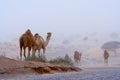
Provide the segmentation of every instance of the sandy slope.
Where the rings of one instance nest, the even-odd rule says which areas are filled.
[[[23,76],[31,74],[31,75],[38,74],[48,74],[62,72],[66,72],[77,71],[81,71],[81,69],[70,65],[56,64],[45,63],[32,61],[16,61],[16,60],[5,57],[0,57],[0,78],[4,78],[15,77]]]

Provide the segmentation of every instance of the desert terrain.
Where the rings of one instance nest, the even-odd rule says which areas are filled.
[[[117,49],[118,53],[116,57],[116,54],[113,52],[108,52],[110,53],[110,57],[108,63],[108,65],[104,64],[103,53],[103,49],[102,51],[101,47],[105,42],[114,40],[109,35],[103,36],[100,39],[97,35],[89,34],[89,35],[87,39],[86,38],[86,37],[79,35],[75,36],[74,39],[70,40],[71,37],[66,37],[61,39],[60,37],[56,39],[53,38],[47,47],[46,52],[46,54],[45,54],[48,60],[55,59],[53,58],[59,57],[63,57],[67,54],[69,55],[73,62],[74,62],[73,56],[75,50],[77,50],[82,53],[81,62],[81,66],[80,64],[76,64],[74,63],[74,66],[57,65],[53,64],[39,62],[25,61],[20,61],[19,52],[19,45],[18,38],[14,40],[7,42],[0,42],[0,79],[11,79],[15,80],[18,79],[18,80],[22,78],[24,80],[29,79],[27,80],[31,80],[35,78],[36,80],[39,79],[49,80],[49,78],[52,80],[56,80],[58,79],[63,80],[62,76],[65,79],[74,80],[79,79],[79,78],[80,77],[74,79],[67,76],[75,75],[74,76],[80,75],[79,76],[85,75],[83,74],[87,75],[89,74],[90,76],[82,77],[80,79],[87,80],[92,80],[90,79],[85,79],[91,76],[95,78],[103,76],[103,78],[106,78],[103,74],[107,73],[109,77],[110,75],[112,76],[119,73],[116,72],[119,71],[120,63],[119,64],[120,58],[119,53],[119,49]],[[98,73],[96,77],[92,76],[95,74]],[[117,38],[116,41],[119,41],[119,38]],[[54,79],[50,77],[54,76]],[[89,73],[93,72],[93,74],[91,74]],[[93,36],[91,37],[89,37],[91,35]],[[36,56],[38,53],[37,51]],[[113,74],[109,74],[112,73],[113,71]],[[116,77],[114,78],[117,80]],[[100,79],[99,79],[97,80],[102,80]],[[42,49],[41,52],[42,54]],[[98,76],[99,75],[101,76]],[[57,76],[59,77],[56,77]]]

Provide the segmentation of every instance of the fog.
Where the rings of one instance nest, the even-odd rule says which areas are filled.
[[[52,36],[50,42],[48,46],[47,53],[49,57],[61,55],[64,56],[67,52],[72,57],[74,51],[77,50],[81,52],[86,53],[86,55],[91,57],[91,54],[88,53],[93,53],[92,58],[97,56],[99,57],[103,55],[100,54],[104,52],[100,49],[102,45],[106,42],[111,41],[120,41],[120,4],[119,6],[120,2],[119,0],[59,0],[61,1],[55,0],[19,0],[21,1],[13,0],[1,0],[0,3],[0,35],[1,49],[5,48],[8,46],[3,46],[5,42],[9,47],[11,43],[15,43],[15,46],[12,47],[16,48],[17,45],[17,48],[16,53],[18,53],[14,55],[19,56],[18,44],[19,37],[28,29],[30,29],[31,30],[33,34],[38,33],[45,39],[46,37],[46,33],[48,32],[52,32]],[[9,53],[9,49],[8,52],[3,52],[5,53]],[[97,55],[96,52],[98,52],[99,53]],[[12,55],[7,54],[10,56]],[[11,42],[10,43],[6,43],[9,42]]]
[[[54,0],[30,0],[22,0],[18,1],[14,0],[3,0],[5,1],[0,1],[0,39],[3,40],[7,39],[7,40],[11,39],[10,37],[14,38],[13,36],[17,37],[22,34],[25,30],[29,28],[30,29],[35,33],[37,32],[43,35],[44,34],[49,31],[53,33],[54,33],[55,36],[66,34],[77,34],[93,32],[105,33],[108,32],[115,32],[119,31],[120,27],[119,28],[120,24],[120,4],[119,6],[120,1],[118,0],[102,0],[98,1],[94,0],[75,0],[77,1],[69,0],[62,0],[58,1]]]

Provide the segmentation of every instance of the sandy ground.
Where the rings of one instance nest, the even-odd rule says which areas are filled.
[[[20,78],[25,77],[25,78],[27,77],[39,75],[48,74],[60,73],[65,72],[74,72],[81,71],[81,69],[72,65],[61,64],[57,64],[45,63],[33,61],[19,61],[5,57],[0,57],[0,79],[4,79],[15,78]]]
[[[69,66],[67,66],[67,69],[65,65],[63,66],[56,65],[45,63],[38,62],[22,61],[16,61],[16,60],[5,57],[0,57],[0,80],[119,80],[120,78],[120,68],[119,66],[111,65],[113,66],[107,65],[99,67],[84,67],[80,66],[79,70],[77,72],[76,68]]]
[[[18,73],[15,72],[10,74],[6,73],[2,74],[0,74],[0,80],[120,80],[120,60],[119,56],[115,56],[115,57],[111,54],[110,58],[109,59],[109,66],[104,66],[104,63],[102,53],[103,53],[100,48],[95,48],[89,49],[85,52],[83,52],[82,61],[81,60],[82,66],[78,66],[83,69],[82,71],[78,72],[57,73],[51,74],[46,74],[42,75],[30,70],[30,71],[26,72],[25,69],[23,69]],[[18,46],[14,45],[15,44],[5,43],[0,43],[0,55],[9,57],[10,58],[11,58],[9,63],[8,64],[4,64],[8,62],[5,62],[7,61],[0,63],[0,68],[1,66],[0,72],[4,72],[4,70],[1,70],[7,67],[15,67],[13,68],[20,66],[18,67],[23,67],[24,63],[22,63],[18,61],[17,63],[13,60],[12,59],[14,59],[18,60],[19,58],[19,50]],[[69,53],[71,58],[73,58],[73,51],[69,51],[68,47],[69,48],[71,49],[71,47],[61,46],[61,47],[54,45],[56,46],[49,47],[48,45],[47,52],[48,52],[47,55],[49,58],[56,57],[60,55],[64,56],[67,53]],[[76,46],[75,49],[81,48],[82,44],[81,46]],[[28,63],[28,65],[31,65],[31,63]],[[16,66],[13,65],[16,64]],[[0,61],[2,61],[1,59]]]

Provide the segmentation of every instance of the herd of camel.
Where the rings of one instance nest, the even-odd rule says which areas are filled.
[[[80,63],[81,59],[82,53],[81,53],[77,51],[75,51],[74,54],[74,60],[76,63]],[[104,57],[104,63],[107,64],[108,64],[108,62],[109,54],[107,50],[104,50],[103,59]]]
[[[37,49],[40,54],[40,50],[43,49],[43,52],[45,55],[46,47],[48,44],[52,34],[50,33],[52,32],[49,32],[47,33],[46,42],[37,32],[34,36],[32,33],[30,29],[29,29],[23,34],[22,34],[19,40],[20,50],[20,60],[22,60],[22,48],[24,51],[24,56],[26,59],[26,48],[28,48],[28,57],[30,57],[30,52],[32,48],[32,56],[35,56],[35,51],[36,53]]]
[[[24,56],[26,59],[26,48],[28,48],[28,57],[30,57],[30,52],[32,48],[32,56],[35,56],[36,50],[37,52],[37,49],[40,54],[40,50],[43,49],[43,54],[45,54],[46,50],[46,46],[47,46],[50,40],[52,33],[50,32],[47,33],[46,42],[37,32],[34,36],[32,33],[30,29],[28,29],[24,34],[23,33],[19,39],[20,51],[20,60],[22,60],[22,48],[24,51]],[[75,51],[74,54],[74,61],[77,63],[79,63],[81,60],[82,53],[81,53],[77,51]],[[108,60],[109,54],[106,49],[104,52],[103,58],[104,56],[104,62],[108,64]],[[68,58],[68,55],[67,56]]]

